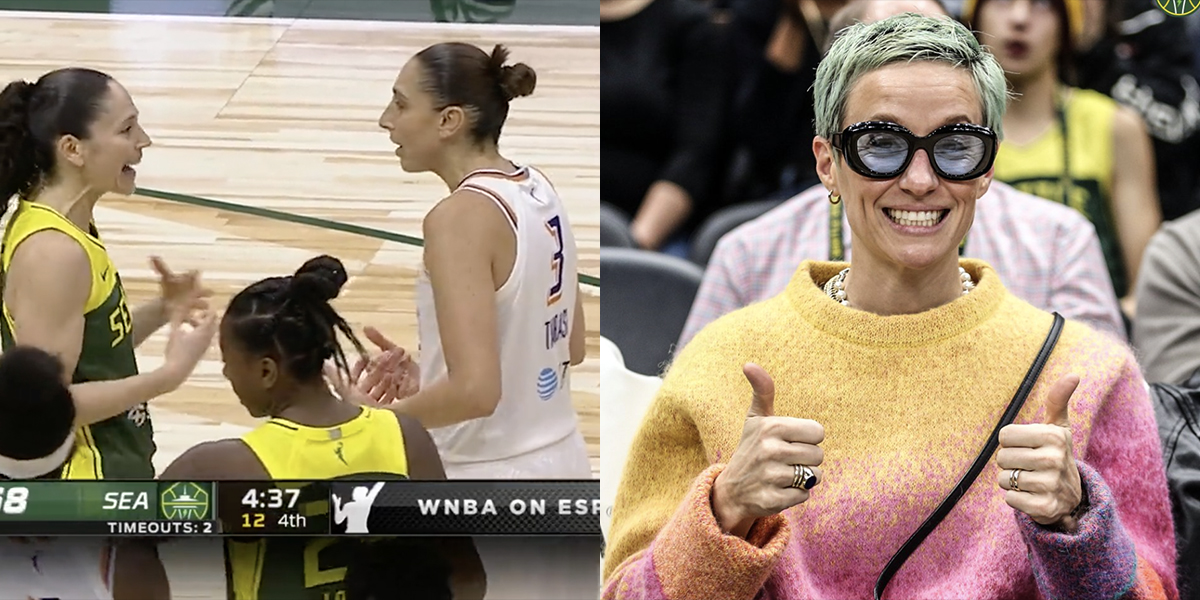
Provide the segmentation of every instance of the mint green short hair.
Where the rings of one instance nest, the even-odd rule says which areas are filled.
[[[863,75],[890,64],[917,61],[940,62],[964,69],[970,73],[982,102],[983,125],[991,129],[1002,139],[1002,122],[1008,98],[1007,82],[1003,70],[993,56],[965,26],[947,17],[933,17],[907,13],[869,24],[857,23],[842,31],[817,69],[814,88],[815,134],[827,139],[843,129],[841,122],[844,117],[847,97],[853,86]]]

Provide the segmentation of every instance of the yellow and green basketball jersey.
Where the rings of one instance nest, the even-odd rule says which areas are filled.
[[[1064,92],[1063,111],[1069,144],[1064,148],[1060,120],[1056,118],[1048,130],[1029,144],[1018,145],[1008,141],[1001,143],[995,162],[995,178],[1027,193],[1071,206],[1087,217],[1095,226],[1117,296],[1122,298],[1128,291],[1127,273],[1121,252],[1111,202],[1113,175],[1113,119],[1118,106],[1115,101],[1095,91],[1071,88]],[[1064,162],[1069,160],[1069,172],[1064,169]]]
[[[276,480],[407,479],[409,470],[403,437],[396,415],[390,411],[364,407],[357,418],[335,427],[313,428],[275,417],[242,437],[265,467],[271,478]],[[344,576],[357,540],[330,538],[281,538],[241,541],[230,538],[225,544],[228,599],[236,600],[345,600]],[[322,497],[303,504],[301,509],[306,518],[321,521],[329,519],[328,497]],[[307,497],[302,491],[301,502]]]
[[[81,352],[71,379],[73,383],[122,379],[138,374],[133,342],[132,321],[121,279],[93,224],[89,231],[84,231],[52,208],[35,202],[20,201],[6,228],[0,253],[0,305],[11,260],[19,244],[33,234],[50,229],[58,231],[77,241],[87,254],[91,267],[90,295],[84,308],[84,331]],[[109,419],[83,427],[77,432],[75,449],[59,475],[66,479],[152,479],[155,475],[152,459],[155,452],[152,424],[144,403]],[[15,339],[13,320],[5,303],[0,328],[0,342],[6,350],[21,341]]]

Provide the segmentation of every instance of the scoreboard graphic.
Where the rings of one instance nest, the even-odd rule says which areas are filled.
[[[221,533],[213,505],[213,482],[76,481],[0,481],[0,534],[12,536],[60,536],[64,535],[169,536],[212,535]]]
[[[230,481],[214,482],[38,480],[20,481],[0,481],[0,536],[124,536],[135,537],[230,536],[441,536],[599,536],[599,481]]]

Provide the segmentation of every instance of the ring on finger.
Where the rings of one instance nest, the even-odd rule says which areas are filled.
[[[789,487],[795,489],[810,490],[816,485],[817,481],[815,472],[807,466],[796,464],[792,465],[794,469],[794,475],[793,480]]]
[[[1019,492],[1023,491],[1019,488],[1019,481],[1018,483],[1019,473],[1023,470],[1019,469],[1012,469],[1010,475],[1009,481],[1010,485],[1010,489]]]

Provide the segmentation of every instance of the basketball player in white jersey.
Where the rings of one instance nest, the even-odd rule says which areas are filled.
[[[470,44],[441,43],[422,50],[402,68],[379,123],[387,131],[405,172],[435,172],[451,191],[424,218],[424,268],[417,281],[419,365],[370,327],[365,335],[386,351],[376,367],[361,370],[353,382],[333,380],[341,396],[398,397],[388,407],[418,419],[431,433],[450,479],[593,479],[592,471],[570,394],[570,367],[584,360],[584,323],[577,277],[576,244],[564,206],[550,182],[535,168],[515,164],[499,154],[497,145],[511,99],[532,93],[537,77],[526,64],[505,65],[508,50],[498,45],[489,54]],[[598,597],[600,538],[514,538],[477,537],[475,543],[488,575],[487,599],[593,599]]]
[[[60,538],[0,538],[0,599],[131,600],[149,598],[171,598],[165,571],[157,556],[145,544],[127,544],[105,538],[64,537]],[[6,488],[5,500],[12,503],[19,480],[58,478],[59,469],[69,456],[75,442],[74,426],[76,411],[73,398],[63,380],[64,366],[58,358],[33,346],[16,346],[0,355],[0,487]],[[179,335],[176,322],[173,338]]]
[[[497,144],[511,99],[532,93],[537,78],[526,64],[505,65],[508,51],[499,45],[489,54],[471,44],[441,43],[422,50],[406,64],[395,81],[392,99],[378,122],[387,131],[406,172],[435,172],[452,192],[424,217],[424,267],[417,284],[419,364],[409,361],[402,373],[421,382],[417,392],[388,406],[418,419],[431,431],[450,479],[592,479],[592,471],[570,394],[569,367],[582,362],[585,353],[583,316],[577,279],[576,244],[564,206],[550,182],[535,168],[514,164],[499,154]]]

